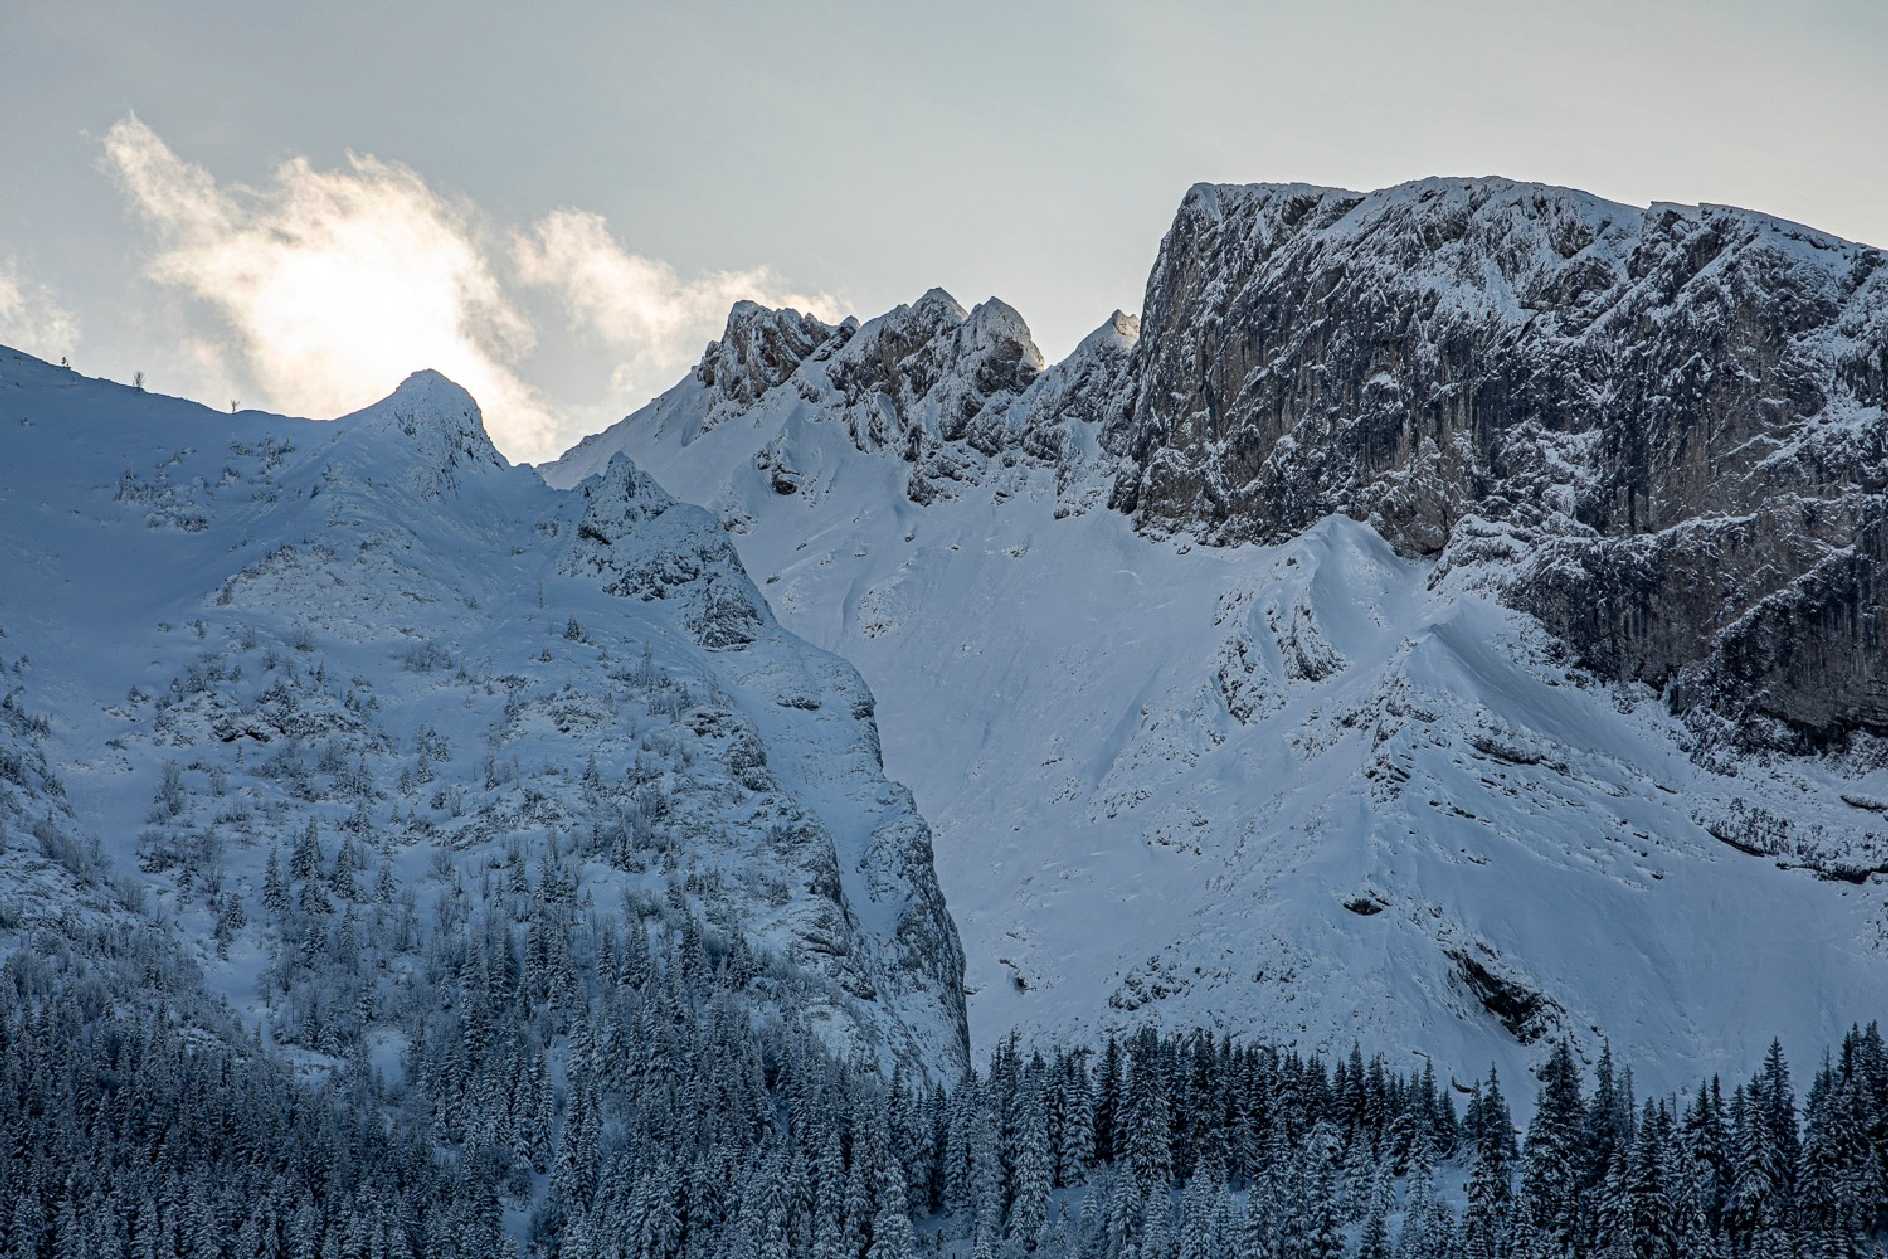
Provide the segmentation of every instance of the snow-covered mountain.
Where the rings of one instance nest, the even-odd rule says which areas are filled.
[[[671,491],[715,511],[785,626],[856,663],[877,696],[887,765],[936,829],[938,870],[964,938],[976,1036],[1161,1019],[1340,1049],[1354,1039],[1458,1063],[1531,1061],[1549,1035],[1604,1030],[1675,1083],[1751,1054],[1776,1031],[1808,1048],[1888,998],[1888,762],[1883,750],[1883,396],[1888,366],[1882,254],[1741,210],[1613,205],[1575,192],[1496,180],[1441,180],[1366,195],[1295,186],[1197,187],[1187,195],[1151,275],[1141,322],[1117,312],[1063,362],[1045,367],[1019,314],[994,298],[968,312],[939,290],[861,325],[739,305],[695,372],[646,407],[540,470],[553,485],[575,485],[626,451]]]
[[[472,398],[436,373],[419,372],[381,403],[332,423],[228,414],[73,374],[12,351],[0,351],[0,653],[6,692],[0,711],[0,904],[10,945],[75,913],[138,915],[200,957],[207,983],[275,1041],[314,1054],[367,1039],[393,1070],[399,1035],[374,1015],[393,989],[456,988],[418,941],[464,924],[469,905],[501,905],[530,931],[524,964],[558,983],[557,923],[570,913],[685,934],[754,993],[756,1013],[805,1020],[835,1043],[945,1080],[967,1065],[960,945],[931,870],[930,834],[908,794],[882,772],[871,696],[854,668],[782,630],[712,516],[675,500],[623,458],[574,492],[555,491],[493,449]],[[375,951],[362,991],[330,992],[332,975],[357,971],[362,937]],[[302,948],[348,955],[327,969],[283,961]]]

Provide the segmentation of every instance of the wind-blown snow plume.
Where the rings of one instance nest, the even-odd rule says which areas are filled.
[[[630,253],[610,233],[602,215],[564,208],[543,217],[527,232],[515,233],[512,252],[522,281],[557,292],[568,312],[572,328],[587,330],[623,357],[612,374],[613,388],[641,400],[671,383],[719,332],[730,305],[744,297],[770,306],[785,306],[830,319],[838,318],[840,302],[833,295],[784,293],[770,270],[764,267],[740,271],[719,271],[686,281],[667,263]]]
[[[78,344],[80,327],[77,316],[62,306],[48,288],[23,279],[14,260],[0,258],[0,341],[49,359],[70,355]]]

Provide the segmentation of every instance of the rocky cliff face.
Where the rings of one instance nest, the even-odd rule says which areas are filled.
[[[1809,751],[1888,732],[1888,551],[1888,272],[1882,252],[1752,212],[1717,206],[1632,208],[1569,190],[1494,179],[1430,180],[1365,194],[1301,185],[1197,186],[1188,193],[1157,255],[1139,321],[1118,312],[1066,360],[1046,369],[1019,314],[995,298],[968,312],[940,289],[855,329],[740,304],[696,371],[638,422],[691,439],[735,413],[843,424],[855,450],[888,452],[909,464],[903,495],[921,505],[1019,469],[1054,467],[1063,514],[1106,500],[1148,534],[1183,534],[1210,544],[1285,541],[1334,512],[1367,522],[1403,553],[1478,568],[1512,606],[1536,615],[1586,668],[1663,689],[1709,747]],[[558,485],[597,470],[626,439],[613,429],[543,470]],[[798,493],[810,477],[783,440],[756,456],[781,494]]]
[[[1334,511],[1367,521],[1406,554],[1485,556],[1488,522],[1510,536],[1494,551],[1522,561],[1506,596],[1559,634],[1583,662],[1615,677],[1673,686],[1673,701],[1744,741],[1793,747],[1828,743],[1856,730],[1888,731],[1888,604],[1884,604],[1884,399],[1888,394],[1888,272],[1882,252],[1754,213],[1717,206],[1632,208],[1567,190],[1495,180],[1435,180],[1364,194],[1297,185],[1197,186],[1185,198],[1150,276],[1132,383],[1103,442],[1128,461],[1111,500],[1146,530],[1190,533],[1212,542],[1285,539]]]

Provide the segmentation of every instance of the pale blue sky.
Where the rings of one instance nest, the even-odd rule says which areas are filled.
[[[714,331],[727,294],[751,283],[763,297],[810,293],[867,316],[940,283],[968,304],[995,292],[1020,309],[1053,359],[1118,306],[1137,310],[1148,264],[1180,194],[1193,180],[1301,180],[1366,188],[1431,174],[1499,174],[1576,186],[1626,201],[1704,200],[1747,205],[1873,243],[1888,243],[1888,5],[1858,2],[1534,5],[1515,3],[740,5],[86,3],[6,0],[0,27],[0,339],[68,345],[81,369],[123,377],[143,368],[155,387],[299,410],[377,396],[406,353],[493,357],[487,403],[532,413],[500,436],[512,454],[538,458],[659,389]],[[371,288],[356,298],[355,271],[329,269],[321,296],[283,308],[277,278],[315,212],[368,215],[326,246],[342,250],[414,207],[417,196],[455,224],[433,278],[492,287],[457,314]],[[354,359],[343,329],[323,356],[273,362],[255,344],[295,319],[339,321],[350,304],[388,311],[377,354]],[[603,298],[640,258],[667,264],[635,304],[613,309]],[[347,166],[349,151],[407,168],[412,181]],[[127,163],[168,160],[169,182],[136,182]],[[458,345],[419,325],[432,317],[472,324]],[[232,304],[214,291],[232,275],[262,291]],[[300,156],[309,178],[281,180],[278,164]],[[710,283],[705,272],[768,273]],[[389,179],[405,190],[387,211]]]

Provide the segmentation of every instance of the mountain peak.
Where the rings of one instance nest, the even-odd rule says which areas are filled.
[[[1018,310],[998,297],[991,296],[971,310],[966,318],[967,323],[995,328],[1027,338],[1031,335],[1026,322]]]
[[[742,298],[732,303],[723,329],[722,341],[737,337],[754,329],[786,325],[809,326],[828,331],[833,327],[809,313],[805,313],[791,307],[769,307],[753,300]]]
[[[696,378],[739,408],[750,405],[769,389],[785,381],[811,353],[835,335],[837,329],[814,316],[788,308],[770,308],[743,298],[732,305],[721,338],[708,344],[696,369]]]
[[[445,427],[457,430],[473,427],[482,435],[484,430],[481,411],[470,393],[439,371],[428,368],[412,372],[388,395],[377,402],[341,417],[341,421],[394,423],[413,437],[421,427]]]
[[[960,322],[969,316],[965,309],[945,288],[934,286],[923,293],[911,306],[912,312],[934,317],[941,314],[953,322]]]
[[[1116,308],[1109,318],[1084,337],[1074,353],[1079,354],[1110,348],[1125,352],[1133,347],[1140,337],[1140,318]]]
[[[460,469],[504,469],[510,465],[489,439],[478,404],[464,388],[436,370],[424,369],[412,373],[387,397],[335,421],[355,432],[396,434],[424,468],[422,491],[430,495],[455,486]]]
[[[577,488],[593,512],[600,509],[608,513],[613,520],[637,522],[659,516],[677,505],[677,500],[662,487],[627,454],[619,453],[612,456],[602,471],[587,479]]]
[[[993,296],[974,308],[959,327],[955,336],[961,367],[979,396],[998,396],[1019,393],[1041,373],[1046,363],[1019,311]]]

